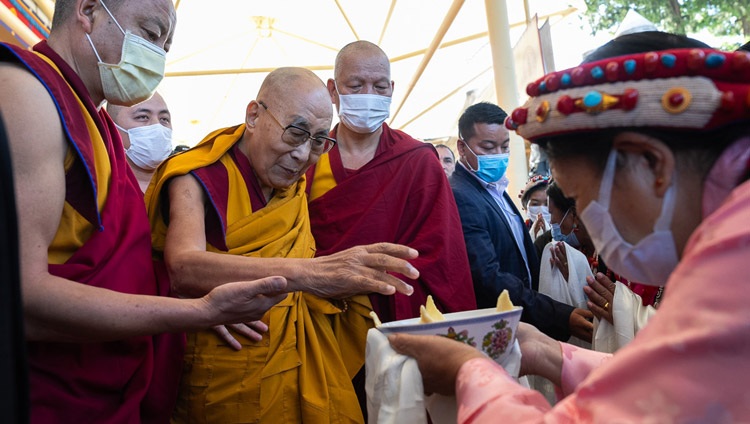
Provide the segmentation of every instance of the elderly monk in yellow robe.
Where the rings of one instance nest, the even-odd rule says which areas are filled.
[[[157,256],[162,255],[175,293],[182,296],[198,296],[225,282],[275,275],[285,276],[291,293],[258,322],[231,328],[248,337],[235,337],[225,328],[188,334],[183,376],[173,421],[225,423],[252,422],[301,423],[364,422],[350,379],[363,366],[366,331],[372,326],[368,293],[412,293],[413,288],[385,271],[398,272],[415,279],[419,272],[406,261],[417,257],[417,252],[405,246],[385,243],[356,247],[330,256],[314,258],[315,244],[310,230],[304,175],[309,166],[336,143],[328,136],[333,110],[325,85],[315,74],[302,68],[280,68],[267,75],[256,98],[248,103],[244,124],[214,131],[193,149],[172,157],[159,167],[146,195],[153,232],[152,239]],[[222,335],[236,345],[224,343]]]

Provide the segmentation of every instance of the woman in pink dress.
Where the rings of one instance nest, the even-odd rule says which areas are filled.
[[[558,385],[561,400],[552,408],[539,393],[523,388],[499,366],[468,347],[442,338],[399,335],[390,339],[395,350],[417,358],[427,392],[457,393],[460,423],[509,422],[725,423],[750,422],[750,293],[746,268],[750,258],[750,55],[746,52],[722,52],[681,36],[652,32],[622,36],[594,51],[580,67],[550,74],[528,85],[529,101],[511,114],[505,124],[547,151],[555,179],[567,196],[574,198],[581,217],[606,265],[630,280],[657,285],[667,282],[659,311],[631,343],[610,356],[553,341],[525,324],[518,330],[522,353],[522,373],[543,375]]]

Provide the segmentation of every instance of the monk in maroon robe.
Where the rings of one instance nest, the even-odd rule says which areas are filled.
[[[171,0],[113,2],[108,9],[104,2],[58,0],[49,39],[29,51],[0,43],[0,111],[7,126],[18,209],[19,250],[26,339],[28,343],[31,423],[62,423],[97,422],[118,423],[167,422],[177,383],[166,368],[170,358],[158,355],[179,348],[179,338],[153,337],[157,334],[207,328],[217,324],[253,321],[285,296],[277,294],[287,286],[282,278],[224,285],[201,299],[178,299],[156,296],[169,290],[167,285],[158,286],[151,256],[150,230],[142,195],[126,161],[123,147],[113,122],[101,107],[104,99],[128,106],[150,97],[163,74],[164,48],[170,45],[176,19]]]
[[[338,146],[333,148],[308,174],[311,184],[310,216],[317,247],[317,255],[326,255],[363,243],[390,242],[407,245],[419,251],[420,257],[410,261],[420,272],[418,280],[404,279],[415,288],[411,297],[399,294],[392,296],[370,294],[373,309],[383,322],[419,316],[419,306],[425,304],[427,295],[431,295],[442,312],[454,312],[476,308],[472,282],[459,218],[450,187],[432,145],[415,140],[403,132],[394,130],[383,123],[379,143],[373,159],[358,170],[348,170],[344,168]],[[334,179],[337,184],[322,194],[318,191],[327,181]],[[332,133],[334,139],[343,127],[340,123]]]
[[[407,245],[419,251],[419,258],[410,262],[421,272],[418,280],[407,280],[414,288],[414,294],[408,297],[400,294],[388,297],[372,294],[370,298],[373,308],[383,322],[419,316],[419,307],[425,303],[427,295],[432,295],[437,307],[444,313],[475,309],[476,305],[460,220],[450,186],[441,167],[434,148],[384,124],[388,116],[393,83],[390,79],[390,64],[386,55],[379,47],[366,41],[358,41],[345,46],[336,57],[335,78],[328,81],[329,92],[338,110],[341,123],[331,133],[339,142],[328,154],[322,156],[317,165],[308,171],[311,223],[319,255],[325,255],[357,245],[378,242],[391,242]]]

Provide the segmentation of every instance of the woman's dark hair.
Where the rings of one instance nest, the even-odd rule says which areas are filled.
[[[587,63],[618,56],[670,49],[689,48],[710,48],[710,46],[700,41],[685,36],[655,31],[642,32],[629,34],[618,37],[594,50],[594,51],[586,55],[582,63]]]
[[[521,203],[525,209],[532,195],[538,191],[543,190],[549,185],[545,182],[541,182],[535,185],[531,188],[523,192],[521,199]]]
[[[743,135],[750,135],[747,120],[710,131],[702,131],[691,129],[640,127],[616,128],[586,132],[578,132],[567,135],[537,139],[539,145],[551,159],[575,156],[585,158],[602,172],[616,134],[629,131],[645,134],[662,141],[676,153],[684,156],[691,167],[705,175],[725,148]],[[584,63],[595,61],[617,56],[678,48],[711,48],[704,43],[688,37],[655,31],[623,35],[616,38],[586,56]]]
[[[556,207],[562,211],[563,213],[575,208],[575,200],[571,198],[565,197],[562,191],[554,181],[547,186],[546,192],[550,201],[554,203]]]
[[[744,136],[750,136],[750,129],[747,122],[740,122],[711,131],[644,128],[635,127],[616,128],[594,132],[583,132],[547,138],[541,138],[537,142],[551,160],[569,157],[583,157],[602,172],[615,137],[622,132],[635,132],[647,135],[662,141],[677,155],[682,156],[687,164],[699,174],[706,174],[723,151],[736,140]]]

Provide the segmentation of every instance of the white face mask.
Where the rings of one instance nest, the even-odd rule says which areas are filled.
[[[123,29],[102,1],[102,5],[124,35],[120,62],[116,64],[107,64],[102,61],[89,35],[86,36],[98,60],[98,65],[104,97],[108,102],[116,105],[129,106],[142,102],[150,98],[163,78],[165,70],[166,52],[154,44]]]
[[[372,94],[361,94],[343,95],[339,93],[339,118],[344,125],[351,130],[357,133],[364,134],[370,134],[380,128],[383,123],[390,115],[390,111],[391,97]]]
[[[594,244],[607,266],[631,281],[656,286],[664,285],[679,261],[675,243],[670,228],[676,201],[675,178],[666,191],[660,214],[654,226],[654,231],[634,245],[627,242],[623,239],[615,225],[609,210],[611,191],[614,179],[617,153],[611,150],[602,178],[598,199],[591,202],[579,215],[583,221]]]
[[[538,215],[541,213],[545,223],[549,224],[551,219],[551,215],[548,209],[548,206],[540,205],[536,206],[528,206],[528,217],[532,222],[532,223],[536,222]]]
[[[138,167],[145,170],[153,170],[172,153],[172,130],[160,124],[155,124],[147,126],[137,127],[126,130],[118,126],[119,129],[127,133],[130,141],[130,146],[126,151],[127,157]]]

